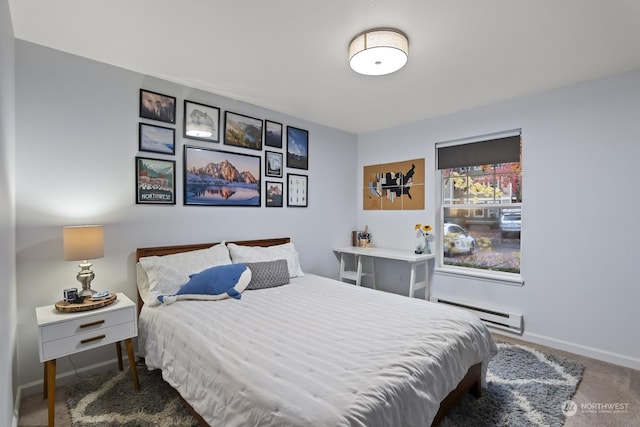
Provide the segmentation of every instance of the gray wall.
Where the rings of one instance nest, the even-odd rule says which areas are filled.
[[[0,300],[0,367],[0,425],[10,426],[13,422],[14,397],[17,389],[16,322],[15,233],[15,174],[14,161],[15,139],[15,93],[14,84],[15,46],[8,2],[3,0],[0,3],[0,281],[2,293]]]
[[[358,226],[368,225],[378,246],[411,249],[414,240],[413,225],[418,222],[436,225],[438,202],[435,197],[438,179],[434,170],[435,143],[522,127],[523,159],[523,194],[522,269],[525,285],[521,287],[434,274],[432,278],[432,294],[465,300],[524,314],[526,339],[640,369],[640,345],[636,325],[640,324],[640,313],[638,309],[640,266],[637,259],[640,236],[635,214],[637,210],[637,163],[640,156],[640,71],[630,73],[572,86],[509,102],[480,108],[396,128],[359,136],[358,166],[425,157],[427,166],[426,211],[376,212],[362,210],[362,191],[359,192]],[[407,292],[407,272],[392,264],[383,266],[383,287],[396,292]],[[358,186],[362,188],[362,177],[360,173]],[[402,276],[400,284],[391,284]]]
[[[42,372],[38,357],[34,307],[60,300],[64,288],[76,285],[77,262],[64,262],[62,254],[62,229],[64,225],[97,223],[105,225],[105,257],[93,262],[96,277],[93,288],[126,293],[132,299],[136,298],[134,254],[137,247],[242,239],[290,236],[299,251],[303,271],[337,277],[337,264],[331,246],[347,244],[356,216],[353,202],[356,198],[355,175],[357,136],[227,98],[182,86],[18,40],[16,46],[16,190],[17,228],[16,232],[20,374],[20,384],[40,381]],[[309,175],[309,208],[206,207],[182,205],[182,144],[186,143],[256,155],[260,152],[182,138],[182,107],[185,99],[239,113],[309,130],[309,171],[286,170]],[[138,100],[140,87],[177,97],[176,156],[165,156],[138,152]],[[150,157],[172,158],[177,161],[177,206],[135,205],[134,157],[138,154]],[[107,347],[71,356],[79,367],[114,359],[113,348]],[[58,372],[63,373],[73,371],[66,358],[58,361]]]

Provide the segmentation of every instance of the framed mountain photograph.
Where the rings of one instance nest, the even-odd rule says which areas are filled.
[[[240,153],[209,149],[186,145],[184,149],[184,205],[217,206],[261,206],[261,157]]]

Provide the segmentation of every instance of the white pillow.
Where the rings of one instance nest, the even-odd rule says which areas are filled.
[[[299,257],[294,245],[290,242],[285,244],[266,247],[250,246],[243,246],[232,243],[227,244],[233,263],[250,263],[279,260],[284,258],[287,262],[290,278],[305,276],[300,267]]]
[[[137,269],[138,286],[141,297],[145,303],[151,306],[160,304],[156,297],[161,294],[168,295],[175,294],[182,286],[188,282],[191,274],[198,273],[213,266],[231,264],[228,250],[224,242],[210,248],[170,255],[145,257],[140,258]]]

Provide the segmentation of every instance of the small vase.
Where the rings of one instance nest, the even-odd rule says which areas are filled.
[[[432,252],[431,253],[430,243],[428,239],[425,239],[425,248],[423,249],[423,253],[427,254],[431,254]]]
[[[421,254],[424,253],[426,247],[427,248],[428,247],[428,243],[425,237],[426,236],[418,236],[416,242],[415,251],[413,251],[417,254]]]

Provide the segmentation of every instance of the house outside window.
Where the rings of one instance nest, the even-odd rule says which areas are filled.
[[[522,175],[520,130],[469,141],[458,141],[436,145],[441,184],[440,237],[440,269],[453,274],[477,275],[522,283],[520,265],[521,256],[522,202]]]

